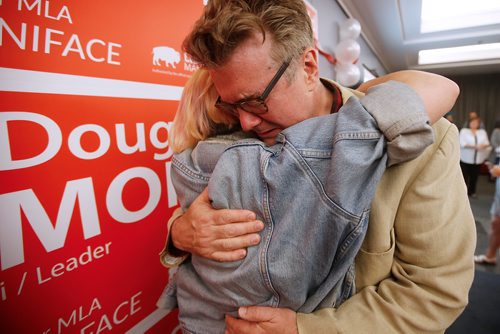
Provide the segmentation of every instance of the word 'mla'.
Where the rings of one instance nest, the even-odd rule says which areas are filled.
[[[110,318],[107,314],[103,314],[100,319],[97,325],[95,320],[81,328],[80,332],[81,334],[88,333],[94,333],[93,329],[97,329],[96,333],[100,333],[104,331],[111,331],[113,328],[112,324],[118,325],[124,322],[129,317],[141,310],[141,301],[140,297],[143,291],[139,291],[129,299],[124,301],[117,306],[112,313]],[[58,334],[65,332],[69,328],[76,325],[92,314],[98,311],[102,311],[102,307],[98,299],[94,298],[87,313],[83,306],[80,306],[78,310],[73,310],[70,316],[67,320],[61,317],[58,321]]]
[[[72,21],[68,6],[64,5],[57,11],[51,10],[50,3],[48,0],[42,2],[41,0],[35,0],[30,4],[25,0],[18,0],[18,10],[21,11],[23,10],[23,4],[27,10],[30,11],[36,8],[37,16],[41,16],[43,7],[43,13],[45,18],[56,20],[66,19],[72,25]],[[57,16],[53,13],[58,12]]]
[[[44,208],[32,189],[23,190],[0,195],[0,216],[2,220],[0,226],[0,254],[2,271],[25,262],[22,220],[22,211],[44,248],[49,252],[63,247],[66,239],[74,209],[77,202],[79,208],[84,239],[88,239],[101,234],[101,230],[92,178],[91,177],[67,181],[57,215],[55,224],[52,223]],[[161,182],[158,176],[152,169],[144,167],[135,167],[123,171],[114,178],[109,187],[106,194],[106,206],[111,218],[120,223],[135,223],[145,218],[155,210],[160,200],[162,191]],[[123,190],[129,181],[137,178],[144,180],[149,187],[149,194],[143,207],[135,211],[128,210],[123,203]],[[169,176],[171,162],[165,163],[168,201],[168,206],[173,208],[178,202]]]
[[[63,142],[62,132],[58,124],[48,117],[40,114],[28,112],[0,112],[0,153],[0,171],[13,170],[36,166],[52,159],[59,151]],[[70,132],[68,139],[68,146],[71,153],[76,157],[85,160],[90,160],[100,158],[109,150],[111,143],[111,136],[105,128],[96,124],[84,124],[77,127]],[[42,127],[46,132],[48,136],[48,142],[43,152],[33,157],[24,159],[14,160],[11,154],[11,144],[9,138],[8,122],[29,122],[34,123]],[[137,140],[136,144],[131,146],[126,143],[125,124],[115,124],[116,145],[119,151],[124,154],[128,155],[138,152],[142,152],[146,151],[146,139],[144,123],[136,123],[136,136]],[[160,121],[153,124],[149,132],[149,140],[152,146],[158,149],[166,149],[165,153],[154,153],[154,160],[165,160],[172,156],[173,152],[169,145],[168,139],[163,141],[159,140],[159,132],[163,130],[168,133],[173,123],[169,122]],[[99,140],[99,144],[97,148],[90,152],[83,149],[81,142],[83,136],[87,133],[93,133]]]

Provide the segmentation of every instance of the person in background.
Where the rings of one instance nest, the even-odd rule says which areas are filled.
[[[500,164],[500,119],[497,119],[495,123],[495,127],[490,137],[490,143],[492,147],[493,154],[494,160],[493,158],[493,162],[496,166]]]
[[[496,177],[496,181],[495,194],[491,209],[491,231],[487,248],[486,253],[474,256],[474,260],[476,263],[488,265],[495,265],[496,263],[497,251],[500,247],[500,165],[497,164],[490,168],[490,174],[494,177]]]
[[[452,112],[448,112],[444,117],[451,123],[454,124],[454,116]]]
[[[462,128],[467,128],[469,125],[470,120],[478,118],[480,118],[477,112],[476,111],[472,111],[468,113],[468,115],[467,120],[463,123]],[[480,123],[479,128],[481,129],[485,129],[485,126],[483,122],[481,120]]]
[[[420,333],[424,332],[443,333],[465,308],[474,272],[475,226],[459,164],[458,134],[456,128],[440,116],[451,109],[458,95],[458,86],[444,78],[440,85],[430,85],[424,81],[414,91],[434,97],[423,102],[427,111],[440,110],[434,124],[435,142],[414,160],[387,169],[378,185],[371,208],[368,231],[355,261],[356,293],[337,308],[329,307],[309,313],[302,313],[283,308],[241,305],[237,317],[226,316],[227,333]],[[318,67],[310,21],[303,0],[211,0],[185,43],[187,52],[209,70],[221,102],[235,107],[242,130],[254,133],[267,144],[273,144],[281,130],[311,117],[329,114],[335,104],[335,95],[317,76]],[[202,193],[185,212],[178,209],[170,220],[168,251],[174,262],[188,252],[213,260],[230,262],[243,259],[249,248],[263,241],[258,233],[264,227],[249,210],[213,210],[207,196]],[[284,61],[284,52],[295,54],[296,60],[292,71],[276,84],[272,92],[264,101],[261,95],[277,66]],[[268,108],[266,113],[254,114],[239,107],[248,101],[265,102]],[[303,253],[301,259],[320,261]],[[428,72],[429,81],[437,78]],[[283,188],[291,181],[283,179]],[[313,213],[304,222],[315,218]],[[405,108],[405,102],[401,101],[401,108]]]
[[[485,130],[479,128],[481,123],[480,118],[474,118],[469,121],[467,127],[461,129],[459,134],[460,146],[460,164],[465,182],[467,186],[468,195],[473,198],[476,198],[476,187],[481,165],[487,158],[491,149],[487,134]]]

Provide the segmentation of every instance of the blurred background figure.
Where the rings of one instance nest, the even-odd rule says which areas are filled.
[[[492,151],[493,159],[495,165],[499,165],[500,163],[500,119],[497,119],[495,123],[495,127],[491,134],[490,141],[492,147]]]
[[[459,133],[460,143],[460,163],[465,182],[467,186],[468,194],[471,198],[476,198],[476,186],[480,168],[484,161],[488,158],[491,148],[487,133],[484,129],[480,129],[481,120],[478,116],[477,118],[470,119],[466,127],[462,128]]]
[[[462,126],[462,128],[466,128],[470,126],[468,125],[470,121],[477,118],[480,119],[480,118],[477,112],[476,111],[472,111],[468,113],[468,117],[467,119]],[[485,126],[482,120],[480,120],[479,127],[481,129],[485,129]]]
[[[500,165],[496,164],[490,170],[491,175],[496,178],[496,187],[495,194],[491,210],[492,219],[491,220],[491,233],[489,239],[488,246],[485,254],[478,255],[474,256],[474,262],[482,264],[488,264],[492,265],[496,264],[496,259],[497,251],[500,247],[500,176]]]
[[[444,117],[449,121],[449,122],[454,124],[455,123],[454,121],[454,117],[452,112],[447,113]]]

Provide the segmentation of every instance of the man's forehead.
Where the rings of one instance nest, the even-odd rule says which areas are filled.
[[[228,102],[236,102],[241,99],[260,96],[265,88],[268,73],[272,75],[272,72],[268,71],[264,63],[262,64],[255,63],[246,65],[234,64],[230,66],[225,66],[208,70],[209,74],[219,95]]]
[[[215,70],[208,71],[209,72],[215,87],[215,89],[224,101],[232,103],[236,103],[244,99],[260,96],[262,92],[261,81],[256,80],[255,71],[244,71],[236,73],[232,72],[233,75],[229,76],[222,72]]]

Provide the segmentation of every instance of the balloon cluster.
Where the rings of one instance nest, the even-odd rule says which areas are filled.
[[[340,41],[335,48],[334,51],[336,59],[336,81],[343,86],[351,87],[357,84],[360,80],[361,76],[361,72],[359,68],[356,64],[359,58],[360,52],[360,46],[356,40],[361,32],[361,27],[359,22],[356,19],[350,18],[340,24],[340,34],[339,32]]]

